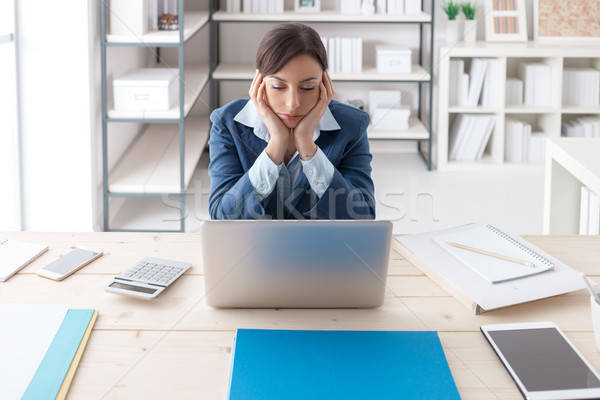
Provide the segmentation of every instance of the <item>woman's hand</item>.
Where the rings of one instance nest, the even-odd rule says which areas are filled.
[[[320,97],[314,108],[302,119],[294,130],[294,139],[296,147],[302,158],[307,154],[315,154],[316,150],[316,146],[313,140],[313,134],[326,110],[334,95],[333,85],[327,69],[323,73],[322,81],[320,84]],[[313,157],[303,158],[303,159],[308,160]]]
[[[249,91],[250,97],[254,104],[259,115],[269,131],[270,137],[268,144],[265,150],[267,154],[274,163],[278,165],[282,163],[288,144],[289,134],[289,130],[281,120],[272,110],[268,103],[265,93],[265,81],[260,73],[257,69]]]

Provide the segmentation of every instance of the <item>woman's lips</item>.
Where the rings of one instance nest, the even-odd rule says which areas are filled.
[[[303,115],[289,114],[279,114],[279,116],[283,119],[291,121],[295,121],[299,120],[303,118]]]

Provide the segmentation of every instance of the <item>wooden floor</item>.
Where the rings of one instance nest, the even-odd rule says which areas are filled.
[[[227,391],[232,345],[236,328],[253,328],[339,330],[438,330],[454,378],[463,399],[521,399],[519,392],[479,330],[480,324],[548,320],[556,322],[596,368],[600,370],[600,352],[596,347],[592,330],[588,292],[582,291],[478,315],[473,314],[396,253],[392,253],[385,303],[378,309],[275,310],[213,309],[205,305],[199,234],[103,233],[45,233],[20,232],[0,234],[0,236],[49,244],[50,250],[0,287],[0,303],[66,303],[72,308],[96,308],[99,316],[69,393],[69,399],[224,399]],[[112,278],[144,256],[153,256],[191,262],[194,266],[154,301],[143,301],[107,293],[102,289]],[[539,235],[526,237],[533,243],[578,270],[584,271],[597,280],[600,276],[600,237],[547,237]],[[86,246],[104,251],[105,255],[61,283],[39,277],[34,273],[44,265],[70,250],[73,246]]]

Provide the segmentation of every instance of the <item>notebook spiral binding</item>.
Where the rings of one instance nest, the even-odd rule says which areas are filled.
[[[554,267],[554,263],[538,253],[529,247],[516,240],[512,237],[506,233],[499,229],[493,226],[488,224],[486,227],[507,241],[521,250],[547,266]]]

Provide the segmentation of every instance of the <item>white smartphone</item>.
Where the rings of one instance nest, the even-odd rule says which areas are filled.
[[[595,399],[600,398],[600,375],[573,345],[556,324],[549,322],[533,322],[527,323],[485,325],[480,327],[482,332],[514,380],[525,399],[540,400]]]
[[[60,281],[101,256],[102,252],[82,247],[77,247],[63,256],[57,259],[36,272],[38,275],[47,278]]]

